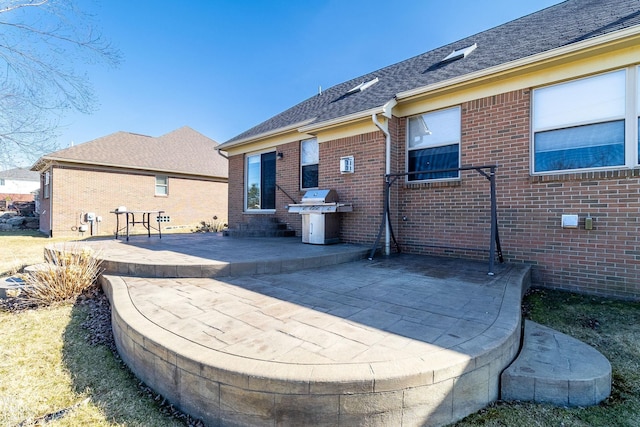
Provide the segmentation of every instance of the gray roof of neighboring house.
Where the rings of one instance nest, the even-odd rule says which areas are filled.
[[[223,178],[228,178],[228,160],[216,150],[218,143],[194,130],[186,126],[161,136],[155,137],[125,132],[118,132],[81,144],[57,151],[42,157],[35,164],[32,169],[39,169],[41,164],[55,161],[133,169],[176,173]]]
[[[259,135],[271,133],[301,123],[319,123],[380,107],[400,93],[441,82],[558,48],[640,24],[640,0],[569,0],[469,37],[332,87],[318,95],[312,97],[225,142],[221,148]],[[440,63],[451,51],[464,48],[477,43],[477,49],[464,59],[445,63]],[[362,92],[345,95],[347,91],[358,84],[378,78],[378,82]]]
[[[4,171],[0,171],[0,178],[9,180],[32,181],[39,182],[39,175],[38,173],[25,168],[15,168],[13,169],[9,169]]]

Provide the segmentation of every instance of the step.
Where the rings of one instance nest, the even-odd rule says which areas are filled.
[[[23,279],[18,276],[11,276],[9,277],[5,277],[0,279],[0,299],[5,299],[14,294],[18,294],[23,289],[27,286]]]
[[[224,231],[224,236],[235,237],[295,237],[295,231],[286,229],[267,229],[269,230],[261,229],[229,229]]]
[[[522,349],[517,358],[501,375],[501,394],[502,400],[530,401],[540,403],[549,403],[560,406],[595,406],[611,394],[611,364],[599,351],[579,340],[534,322],[527,320],[525,323]]]

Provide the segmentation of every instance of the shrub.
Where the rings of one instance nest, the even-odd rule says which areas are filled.
[[[218,220],[217,216],[214,216],[212,222],[200,221],[200,225],[196,226],[195,230],[191,231],[197,233],[220,232],[227,228],[226,222],[222,220]]]
[[[101,261],[96,257],[91,249],[85,248],[70,248],[64,247],[60,250],[45,250],[45,263],[41,267],[23,277],[27,285],[23,292],[24,299],[34,305],[49,305],[53,303],[74,300],[90,287],[96,283],[101,271]]]

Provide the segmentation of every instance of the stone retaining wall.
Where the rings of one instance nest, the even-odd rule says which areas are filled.
[[[523,279],[523,286],[508,290],[499,320],[486,333],[495,337],[489,348],[481,348],[471,340],[467,343],[469,356],[451,352],[433,360],[424,360],[415,366],[361,366],[357,364],[346,367],[294,364],[282,366],[259,360],[248,363],[232,355],[213,350],[182,338],[158,326],[142,315],[131,302],[124,277],[102,276],[102,285],[112,304],[112,322],[115,341],[120,355],[136,376],[183,411],[201,419],[208,425],[242,426],[275,425],[387,426],[392,425],[415,426],[438,426],[454,422],[498,399],[500,374],[518,353],[520,338],[520,297],[529,280],[528,273]]]

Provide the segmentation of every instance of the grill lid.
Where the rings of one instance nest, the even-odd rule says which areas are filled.
[[[333,203],[338,202],[338,196],[336,191],[332,189],[317,189],[315,190],[308,190],[303,197],[301,203],[304,204],[310,204]]]

